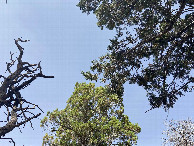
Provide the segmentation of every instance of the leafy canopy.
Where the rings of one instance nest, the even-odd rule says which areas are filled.
[[[97,25],[102,28],[105,27],[111,30],[115,29],[117,33],[115,37],[111,39],[108,48],[109,53],[103,56],[98,60],[92,61],[91,72],[83,72],[83,74],[87,79],[94,80],[100,79],[103,82],[109,82],[109,86],[112,93],[117,93],[117,95],[122,96],[124,91],[123,86],[124,83],[129,82],[129,84],[137,84],[147,90],[147,95],[152,108],[158,108],[162,106],[166,109],[172,108],[178,98],[179,97],[192,90],[192,85],[194,79],[191,73],[194,67],[193,32],[194,21],[193,14],[193,8],[194,0],[80,0],[78,5],[84,14],[85,13],[89,14],[92,12],[95,14],[98,20]]]
[[[57,109],[52,112],[48,112],[47,116],[41,121],[41,124],[45,129],[50,127],[51,134],[46,134],[43,139],[43,144],[56,145],[79,145],[110,145],[114,142],[119,142],[116,144],[123,145],[123,144],[130,145],[136,143],[137,139],[137,135],[141,130],[137,124],[133,124],[129,121],[128,116],[124,115],[124,108],[120,99],[116,94],[112,94],[108,93],[106,88],[102,87],[95,87],[95,84],[89,83],[90,84],[82,83],[76,83],[74,92],[72,96],[68,99],[66,108],[60,111]]]

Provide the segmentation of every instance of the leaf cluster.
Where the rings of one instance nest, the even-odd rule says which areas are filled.
[[[137,135],[141,130],[137,124],[133,124],[129,121],[128,116],[124,115],[124,108],[122,104],[121,99],[115,94],[110,94],[105,87],[95,87],[95,84],[89,83],[90,84],[82,83],[76,83],[74,92],[72,96],[68,99],[66,108],[63,110],[56,110],[52,112],[48,112],[47,116],[41,121],[42,125],[45,129],[48,128],[52,132],[51,135],[46,134],[43,140],[43,144],[56,145],[79,145],[110,145],[116,142],[120,145],[131,145],[136,143],[137,139]]]
[[[103,82],[108,82],[112,93],[116,93],[118,96],[122,96],[124,91],[123,84],[127,82],[130,84],[137,84],[143,87],[147,92],[148,99],[152,108],[158,108],[162,106],[166,109],[172,108],[176,101],[187,92],[191,91],[194,80],[192,73],[194,67],[193,36],[193,28],[194,24],[193,19],[193,1],[189,0],[170,0],[166,1],[160,0],[80,0],[78,5],[82,11],[88,13],[93,12],[96,16],[98,20],[97,25],[102,28],[105,27],[109,29],[115,29],[117,33],[115,37],[111,39],[108,48],[109,53],[92,62],[91,72],[81,72],[88,80],[96,80],[100,79]]]

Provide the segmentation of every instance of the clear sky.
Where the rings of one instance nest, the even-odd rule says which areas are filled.
[[[8,0],[8,4],[5,4],[5,0],[0,0],[0,74],[3,75],[6,69],[6,62],[8,62],[10,58],[9,52],[18,52],[17,48],[14,43],[14,39],[22,36],[24,40],[29,38],[30,42],[24,43],[20,43],[24,48],[23,61],[27,61],[30,63],[38,63],[40,60],[44,75],[52,75],[56,77],[53,79],[45,79],[39,78],[21,92],[23,97],[31,102],[39,105],[45,113],[44,113],[37,119],[32,120],[34,131],[30,126],[29,122],[23,129],[21,125],[21,133],[18,127],[4,137],[11,137],[16,142],[16,146],[42,146],[42,139],[45,133],[41,127],[40,129],[40,120],[45,116],[47,111],[51,111],[57,108],[64,109],[66,104],[67,99],[71,96],[76,82],[87,82],[81,74],[81,70],[88,71],[92,60],[97,58],[105,53],[110,40],[114,35],[114,31],[104,30],[100,30],[96,24],[96,19],[94,15],[89,15],[83,14],[76,5],[79,0]],[[124,98],[125,112],[132,123],[138,123],[142,129],[141,133],[138,135],[139,137],[137,146],[158,146],[162,145],[162,132],[165,128],[163,123],[166,118],[168,119],[183,120],[189,117],[194,119],[193,93],[189,93],[178,100],[173,109],[170,109],[169,113],[164,111],[163,109],[156,109],[149,112],[145,113],[150,107],[144,90],[136,85],[132,85],[126,84]],[[0,146],[12,146],[13,144],[5,140],[0,140]],[[0,116],[1,118],[3,116],[1,111]],[[98,82],[97,86],[101,86]]]

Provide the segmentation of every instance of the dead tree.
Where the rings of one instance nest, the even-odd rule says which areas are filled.
[[[11,56],[11,62],[7,64],[7,70],[9,74],[7,77],[0,74],[0,78],[4,80],[1,82],[0,91],[0,109],[5,108],[6,110],[5,114],[7,115],[3,117],[8,117],[4,121],[0,121],[3,122],[3,126],[0,127],[0,138],[6,134],[12,131],[13,129],[22,125],[25,126],[26,122],[30,122],[32,127],[32,125],[31,120],[38,117],[41,113],[36,114],[32,112],[32,110],[37,108],[42,111],[38,106],[38,105],[32,103],[23,98],[20,92],[23,89],[30,85],[33,81],[39,77],[48,78],[54,78],[54,76],[47,76],[42,73],[42,69],[40,63],[36,64],[31,64],[27,62],[23,62],[22,59],[24,47],[23,49],[19,43],[20,42],[26,42],[29,40],[23,40],[20,38],[14,41],[16,45],[19,50],[19,56],[15,58],[17,60],[13,60],[13,53],[10,52]],[[13,72],[11,72],[11,67],[16,64],[17,62],[16,70]],[[1,112],[0,120],[3,118],[2,114]]]

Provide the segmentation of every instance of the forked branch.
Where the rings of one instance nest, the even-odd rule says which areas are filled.
[[[19,43],[20,42],[26,42],[30,40],[22,40],[22,38],[18,38],[15,42],[16,45],[19,51],[19,55],[15,61],[13,58],[14,53],[10,52],[11,58],[11,62],[7,64],[7,70],[10,75],[6,76],[0,75],[0,78],[3,78],[2,84],[0,88],[0,108],[1,108],[5,107],[7,111],[6,116],[7,116],[6,120],[1,120],[1,122],[5,122],[7,123],[3,125],[5,126],[0,127],[0,138],[6,134],[12,131],[13,129],[22,125],[24,125],[24,127],[27,122],[31,122],[31,128],[32,126],[31,120],[38,117],[41,113],[36,114],[31,111],[37,108],[42,112],[43,112],[39,107],[39,106],[28,101],[22,97],[20,91],[30,85],[33,81],[39,77],[48,78],[54,78],[54,76],[47,76],[42,73],[42,68],[40,64],[40,62],[37,64],[31,64],[27,62],[23,62],[22,59],[24,48],[23,49]],[[11,67],[15,65],[17,61],[17,67],[15,71],[11,73]],[[3,118],[2,115],[1,118]]]

